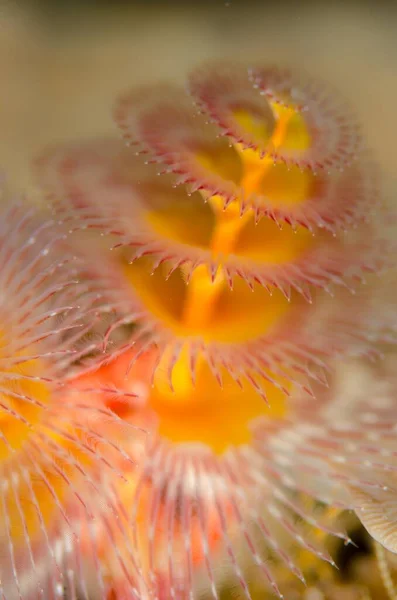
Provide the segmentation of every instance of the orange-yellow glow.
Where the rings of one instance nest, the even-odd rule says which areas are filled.
[[[200,327],[205,328],[208,323],[213,317],[213,311],[216,305],[217,298],[224,285],[224,277],[220,268],[218,268],[214,281],[210,280],[207,265],[201,265],[195,269],[191,278],[184,307],[182,318],[183,323],[190,327]]]
[[[262,233],[263,252],[259,243],[253,253],[247,253],[249,257],[263,258],[265,262],[277,264],[293,260],[313,243],[309,233],[303,230],[297,235],[290,229],[286,229],[283,233],[275,231],[275,224],[266,223],[256,230],[252,214],[248,211],[241,216],[240,206],[244,198],[235,200],[223,212],[219,206],[219,196],[215,196],[212,203],[216,213],[216,221],[210,246],[214,255],[222,254],[226,256],[235,252],[236,246],[244,256],[245,242],[254,239],[258,242]],[[283,164],[272,165],[272,158],[262,157],[256,150],[247,150],[237,145],[236,149],[240,156],[244,168],[240,183],[246,197],[261,191],[270,201],[282,203],[285,199],[290,202],[303,202],[311,191],[313,175],[301,172],[297,167],[289,169]],[[269,148],[276,150],[285,144],[294,149],[305,149],[311,142],[302,117],[291,108],[273,104],[272,108],[276,117],[275,123],[267,114],[261,119],[241,109],[235,111],[234,116],[238,123],[258,139],[270,144]],[[188,291],[187,309],[185,311],[186,323],[191,324],[196,317],[201,323],[211,318],[210,306],[215,304],[225,285],[220,266],[215,281],[211,282],[207,273],[208,285],[205,285],[205,267],[200,266],[192,278],[192,283]],[[245,228],[245,236],[240,235]],[[269,232],[273,234],[269,241]],[[218,164],[223,164],[218,157]],[[207,158],[207,166],[211,162]]]
[[[223,199],[219,196],[213,196],[207,204],[201,201],[196,193],[190,197],[185,192],[182,196],[173,189],[166,199],[165,206],[155,208],[152,206],[145,215],[146,220],[157,236],[160,236],[163,240],[187,245],[191,248],[207,251],[211,257],[219,262],[230,256],[243,257],[250,256],[251,238],[255,237],[255,243],[260,252],[256,252],[257,258],[263,264],[280,264],[298,259],[303,251],[312,246],[315,241],[309,231],[302,227],[294,233],[288,226],[281,229],[272,219],[262,218],[257,224],[252,210],[248,210],[240,217],[240,202],[236,200],[230,203],[227,208],[223,210]],[[283,164],[279,167],[268,171],[262,183],[269,199],[276,198],[285,199],[285,203],[292,203],[307,193],[307,183],[299,176],[295,185],[292,184],[299,169],[292,167],[289,171]],[[289,184],[293,186],[294,192],[289,193]],[[194,286],[194,277],[189,284]],[[156,192],[163,195],[163,189]]]
[[[216,224],[214,228],[210,245],[213,256],[222,255],[226,256],[233,253],[235,244],[243,225],[252,218],[252,214],[248,212],[240,216],[239,203],[235,201],[230,204],[227,209],[217,212],[216,217]]]
[[[188,287],[183,318],[184,322],[189,325],[193,323],[197,320],[203,325],[211,318],[211,308],[216,305],[217,298],[222,291],[225,284],[225,280],[221,265],[219,266],[214,281],[211,280],[208,271],[208,266],[201,265],[195,269]],[[219,255],[228,256],[234,249],[237,240],[242,227],[253,216],[247,213],[241,217],[234,201],[225,211],[219,211],[216,215],[215,225],[210,243],[210,248],[211,252],[215,257]]]
[[[71,413],[68,413],[69,423],[65,430],[65,417],[56,417],[51,406],[53,392],[47,382],[38,378],[48,375],[43,359],[31,359],[24,362],[22,356],[16,355],[13,359],[21,359],[20,363],[3,370],[0,397],[0,463],[4,469],[5,477],[3,483],[7,492],[4,500],[7,517],[3,514],[1,521],[8,524],[10,536],[16,548],[20,542],[24,545],[26,533],[34,542],[42,527],[41,517],[45,525],[49,524],[53,514],[58,510],[57,503],[62,504],[69,492],[68,479],[72,480],[77,472],[61,456],[56,454],[56,448],[62,447],[66,456],[77,458],[81,465],[89,463],[89,458],[73,442],[66,437],[70,430]],[[27,480],[21,475],[25,469]],[[34,354],[27,349],[25,355]],[[59,397],[60,407],[63,401]],[[0,513],[4,508],[0,506]]]
[[[158,235],[166,239],[198,248],[207,249],[210,244],[213,230],[215,226],[215,215],[210,205],[203,202],[199,193],[195,193],[190,196],[181,188],[175,189],[168,185],[160,185],[147,190],[147,201],[143,215],[148,225]]]
[[[46,383],[33,378],[42,375],[42,366],[41,361],[33,359],[7,369],[3,373],[2,388],[6,390],[1,392],[0,399],[1,404],[0,415],[0,424],[2,433],[5,439],[0,439],[0,461],[6,460],[10,455],[11,449],[20,450],[31,433],[32,428],[40,421],[44,407],[48,404],[50,394]]]
[[[124,265],[124,272],[144,306],[152,316],[179,337],[199,336],[204,342],[223,342],[228,343],[249,341],[267,333],[284,317],[290,308],[290,303],[277,288],[272,295],[259,284],[254,284],[253,292],[241,278],[235,278],[232,291],[224,283],[211,298],[213,305],[204,309],[209,319],[204,323],[198,313],[196,321],[185,322],[185,311],[186,301],[191,301],[189,297],[189,288],[181,271],[177,269],[166,281],[167,266],[163,265],[151,275],[151,259],[142,258],[129,265]],[[200,307],[200,301],[205,306],[207,289],[213,283],[203,281],[202,296],[198,295],[196,307]],[[294,298],[294,304],[299,301],[299,297]]]
[[[156,371],[153,388],[149,395],[148,404],[155,412],[159,421],[159,434],[173,443],[202,443],[216,454],[221,454],[230,447],[251,443],[251,431],[250,426],[255,419],[265,415],[276,418],[283,416],[285,409],[285,393],[270,384],[266,387],[270,407],[252,386],[246,384],[242,390],[224,368],[222,372],[223,386],[221,387],[204,359],[199,360],[195,384],[186,375],[188,368],[188,357],[183,352],[172,372],[173,392],[170,388],[165,367],[161,363]],[[166,352],[163,363],[165,365],[168,358]]]
[[[237,183],[244,191],[244,195],[249,198],[251,195],[264,196],[274,208],[280,205],[304,202],[312,193],[316,178],[310,171],[302,171],[296,167],[292,167],[291,171],[281,162],[274,163],[274,159],[266,155],[261,156],[261,150],[247,149],[236,143],[232,148],[220,146],[216,155],[207,148],[196,154],[196,160],[203,166],[224,179]],[[240,109],[234,113],[235,119],[257,142],[260,147],[270,153],[277,151],[292,152],[303,152],[310,147],[311,139],[302,114],[292,108],[275,103],[270,104],[276,119],[274,124],[270,124],[268,118],[261,119],[247,111]]]
[[[243,380],[243,389],[236,383],[226,369],[221,369],[222,381],[222,388],[219,384],[203,356],[199,355],[196,366],[194,384],[190,375],[188,352],[182,351],[171,373],[172,389],[170,385],[167,365],[170,358],[170,351],[166,350],[155,372],[152,386],[153,369],[156,364],[157,351],[155,347],[150,351],[142,355],[133,362],[128,377],[124,376],[133,356],[133,352],[127,352],[115,361],[82,380],[83,387],[95,387],[111,384],[129,393],[138,391],[143,396],[136,402],[129,402],[112,399],[105,402],[107,407],[114,411],[120,417],[131,424],[145,428],[155,427],[158,434],[164,439],[176,444],[201,444],[220,456],[229,447],[251,443],[251,426],[256,419],[261,417],[280,418],[285,414],[287,401],[285,392],[269,382],[262,385],[267,397],[267,403],[247,381]],[[290,388],[289,382],[268,371],[264,374],[286,389]]]
[[[276,103],[272,103],[272,107],[276,114],[280,125],[272,141],[274,147],[286,150],[295,150],[302,151],[306,150],[310,147],[311,139],[305,121],[304,115],[297,111],[292,107],[287,107]]]
[[[310,171],[302,171],[298,166],[288,166],[282,163],[277,163],[270,168],[262,172],[257,182],[257,190],[260,195],[265,197],[271,206],[287,206],[301,203],[314,195],[319,179]]]
[[[15,493],[18,497],[20,507],[17,506],[11,482],[7,481],[9,486],[7,508],[8,521],[10,529],[10,535],[16,548],[20,543],[24,544],[25,526],[29,537],[34,544],[35,538],[40,533],[42,525],[32,498],[35,497],[37,505],[40,511],[42,520],[47,526],[50,522],[52,517],[57,511],[57,507],[53,497],[47,486],[51,487],[57,497],[60,504],[64,501],[68,487],[62,480],[61,484],[59,474],[55,472],[53,468],[46,468],[42,463],[40,466],[41,472],[32,477],[29,486],[20,476],[14,483]],[[61,468],[66,478],[71,474],[66,464],[61,466]],[[43,481],[45,476],[47,484]],[[4,524],[4,514],[2,520]]]
[[[147,311],[176,337],[189,343],[191,337],[197,336],[205,343],[234,343],[247,342],[270,333],[287,314],[290,304],[279,290],[274,289],[272,295],[258,283],[253,284],[253,290],[239,277],[234,278],[232,291],[228,287],[224,271],[226,261],[236,259],[249,261],[264,269],[293,263],[314,246],[313,236],[304,227],[296,231],[287,226],[281,230],[273,220],[263,218],[256,224],[253,208],[241,209],[251,195],[262,196],[273,206],[303,202],[312,194],[315,183],[313,174],[278,162],[254,149],[244,149],[240,144],[230,145],[224,138],[195,152],[196,159],[201,166],[226,180],[241,186],[245,197],[236,198],[225,208],[223,196],[213,195],[207,204],[199,201],[198,193],[189,196],[184,192],[153,190],[144,212],[147,224],[164,239],[207,251],[208,262],[212,259],[217,261],[217,271],[211,276],[208,264],[202,264],[195,268],[187,284],[186,267],[178,268],[168,277],[170,265],[163,264],[152,274],[150,258],[140,258],[131,265],[124,265],[125,274]],[[239,387],[225,369],[222,370],[223,388],[219,385],[204,357],[200,355],[196,369],[196,383],[192,383],[188,355],[183,351],[172,369],[170,385],[167,367],[171,350],[166,350],[154,376],[154,386],[148,394],[148,406],[158,418],[159,435],[175,443],[199,443],[211,448],[214,453],[221,454],[230,446],[242,445],[251,442],[250,424],[261,415],[282,416],[285,410],[284,393],[270,383],[265,390],[270,404],[270,409],[252,386]],[[292,108],[271,104],[272,113],[260,117],[240,108],[233,115],[240,126],[250,133],[261,148],[268,148],[269,152],[280,150],[305,150],[310,144],[310,137],[302,117]],[[301,298],[294,294],[291,304],[299,303]]]
[[[162,438],[176,444],[201,444],[218,454],[222,454],[228,447],[248,444],[251,440],[251,425],[257,418],[264,417],[280,418],[286,413],[286,394],[270,383],[265,384],[264,389],[267,396],[268,404],[245,380],[243,390],[223,368],[222,372],[222,388],[201,355],[197,361],[195,383],[187,374],[189,370],[187,353],[183,351],[176,363],[171,375],[172,383],[172,391],[169,384],[167,365],[170,356],[167,350],[156,370],[152,387],[151,381],[157,350],[152,351],[140,357],[134,363],[127,379],[125,378],[126,369],[132,358],[133,353],[126,353],[109,366],[103,367],[84,383],[90,387],[100,384],[105,385],[109,382],[128,392],[139,390],[143,395],[142,401],[138,403],[113,400],[106,405],[113,410],[122,418],[135,425],[145,427],[156,422],[156,430]],[[267,375],[288,389],[290,384],[267,371]]]
[[[241,230],[234,249],[236,255],[242,258],[246,258],[254,261],[263,267],[275,265],[282,265],[293,264],[297,259],[301,258],[304,253],[312,248],[313,244],[320,239],[318,235],[314,241],[312,234],[306,229],[302,227],[298,228],[295,232],[291,231],[290,227],[285,227],[280,230],[278,225],[271,219],[263,218],[256,225],[253,219],[248,220],[244,225]]]
[[[242,129],[244,131],[248,132],[256,141],[262,145],[266,145],[274,135],[275,131],[275,115],[270,111],[265,114],[254,114],[243,108],[237,108],[232,113],[234,119]]]
[[[235,147],[231,146],[226,139],[220,140],[215,138],[214,142],[199,149],[195,149],[195,158],[198,164],[206,170],[215,173],[225,180],[234,182],[238,185],[240,184],[244,169],[241,157]]]

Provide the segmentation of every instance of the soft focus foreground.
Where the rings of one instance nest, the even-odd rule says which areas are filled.
[[[0,223],[0,463],[1,480],[0,503],[0,535],[1,539],[0,584],[1,597],[8,600],[61,596],[65,587],[75,591],[82,563],[73,549],[80,536],[80,522],[86,521],[89,527],[105,525],[108,511],[117,513],[107,489],[107,482],[122,476],[118,468],[121,458],[133,464],[133,460],[122,448],[122,436],[134,437],[134,431],[130,429],[110,411],[101,409],[97,400],[110,392],[103,387],[86,389],[74,387],[73,378],[82,373],[81,360],[96,348],[99,342],[89,335],[93,322],[101,317],[101,302],[107,292],[88,280],[85,268],[68,242],[67,230],[47,212],[33,210],[28,202],[6,194],[3,187],[4,203],[1,208]],[[94,534],[87,556],[96,555],[96,539]],[[101,433],[106,422],[106,437]]]
[[[103,260],[100,269],[91,263],[88,272],[94,281],[108,282],[104,287],[112,291],[100,309],[118,317],[109,325],[101,348],[112,351],[120,340],[113,337],[119,326],[135,321],[144,328],[132,331],[133,344],[138,350],[131,353],[118,350],[119,358],[109,366],[101,367],[94,376],[86,375],[77,381],[77,389],[84,390],[85,400],[99,410],[111,411],[125,423],[149,429],[153,435],[147,462],[140,462],[141,469],[136,471],[125,457],[116,458],[112,449],[107,453],[128,478],[126,482],[111,478],[107,483],[116,501],[119,526],[115,527],[116,519],[108,518],[101,527],[99,518],[93,536],[80,535],[73,554],[78,563],[72,564],[67,572],[75,573],[80,580],[91,585],[91,593],[100,597],[105,593],[114,598],[147,597],[138,584],[140,576],[136,563],[141,562],[154,596],[169,597],[183,597],[192,590],[193,582],[196,589],[212,587],[212,594],[217,595],[228,580],[237,580],[248,593],[247,582],[252,595],[264,593],[265,583],[252,584],[258,579],[258,570],[270,580],[274,591],[280,589],[286,597],[293,597],[288,580],[290,571],[309,582],[309,589],[297,588],[296,597],[328,598],[348,596],[353,598],[380,597],[380,585],[364,582],[362,588],[339,588],[337,583],[316,582],[308,575],[305,554],[314,555],[315,570],[321,572],[320,559],[331,560],[324,549],[324,538],[328,532],[348,542],[348,538],[334,521],[332,509],[315,510],[308,497],[313,496],[326,504],[355,509],[373,535],[394,551],[394,513],[393,492],[395,447],[393,443],[393,416],[395,412],[395,386],[392,375],[393,369],[388,367],[380,371],[359,371],[357,390],[350,398],[346,391],[355,371],[353,362],[341,378],[331,378],[330,392],[323,393],[322,361],[317,364],[315,371],[308,372],[302,354],[298,360],[304,379],[296,378],[297,364],[288,360],[287,368],[278,374],[268,370],[269,364],[259,364],[261,375],[265,374],[266,385],[251,376],[251,387],[244,385],[243,392],[229,376],[232,367],[241,368],[241,353],[219,361],[219,351],[222,347],[245,343],[255,335],[263,335],[270,325],[274,326],[274,317],[282,320],[291,307],[299,307],[291,322],[300,324],[302,315],[310,315],[308,335],[322,340],[321,348],[331,345],[337,355],[345,353],[346,343],[354,342],[353,353],[360,353],[360,346],[377,340],[392,341],[390,327],[395,317],[393,304],[389,299],[390,289],[381,281],[369,279],[370,291],[354,300],[342,290],[336,289],[336,306],[344,307],[344,315],[335,322],[327,309],[335,305],[332,299],[327,303],[322,316],[313,317],[315,308],[308,309],[298,295],[306,302],[310,299],[307,283],[317,283],[324,287],[327,277],[337,284],[347,272],[355,278],[363,266],[376,271],[381,265],[372,250],[377,250],[382,259],[387,258],[388,249],[374,241],[372,228],[348,235],[347,242],[329,261],[329,250],[338,251],[338,247],[322,233],[314,238],[300,226],[294,235],[289,223],[279,232],[278,221],[285,218],[286,214],[274,214],[271,222],[260,210],[255,216],[259,226],[250,228],[240,245],[229,242],[238,238],[248,210],[239,203],[237,214],[233,213],[233,196],[226,190],[216,189],[220,194],[211,193],[211,209],[219,213],[219,224],[214,227],[212,214],[205,210],[196,198],[174,192],[164,176],[156,188],[149,182],[149,186],[133,190],[134,170],[138,164],[139,175],[151,171],[133,157],[133,152],[125,151],[115,141],[105,141],[91,146],[73,145],[69,148],[69,161],[59,177],[55,170],[55,195],[73,203],[90,227],[108,230],[125,237],[121,246],[129,245],[137,230],[125,231],[125,225],[131,218],[140,223],[148,215],[147,224],[162,243],[157,249],[157,264],[170,262],[163,271],[140,256],[130,265],[132,253],[116,250],[113,267],[106,249],[107,242],[101,245]],[[110,62],[112,77],[103,78],[102,64],[98,81],[90,68],[89,89],[84,93],[87,78],[85,72],[78,85],[67,86],[74,99],[64,104],[67,89],[57,87],[56,81],[66,84],[65,73],[70,69],[73,73],[70,80],[77,84],[77,69],[71,67],[68,58],[61,69],[57,60],[69,51],[67,38],[57,46],[55,53],[45,51],[45,61],[52,75],[46,81],[47,94],[39,93],[37,116],[46,102],[50,108],[45,111],[45,126],[37,128],[37,120],[33,118],[31,141],[24,126],[24,155],[27,163],[29,146],[33,153],[43,142],[84,137],[88,134],[99,134],[112,131],[107,110],[113,95],[131,82],[135,85],[145,68],[141,58],[132,77],[130,68],[125,72],[127,49],[132,42],[122,42],[119,29],[113,40],[109,34],[105,54]],[[229,158],[230,151],[211,153],[210,141],[200,147],[201,153],[197,155],[197,144],[192,146],[198,165],[202,170],[189,181],[199,191],[203,185],[203,174],[223,176],[248,190],[257,192],[258,174],[263,177],[262,167],[258,173],[256,156],[251,155],[244,163],[244,176],[236,178],[236,171],[241,171],[240,158]],[[291,214],[307,197],[313,182],[309,166],[314,171],[322,165],[312,163],[294,171],[285,170],[274,178],[260,183],[262,195],[271,196],[276,204],[280,201],[280,188],[288,182],[282,193],[292,199],[286,216],[291,222]],[[264,112],[259,120],[259,127],[248,120],[246,108],[234,114],[240,127],[261,141],[271,138],[271,146],[265,148],[273,163],[278,146],[283,144],[283,106],[278,114],[274,106],[279,128],[273,129],[272,116]],[[200,357],[192,362],[192,356],[182,354],[178,361],[179,347],[169,347],[170,338],[161,338],[162,330],[153,329],[153,313],[162,326],[170,316],[175,319],[166,323],[173,335],[184,338],[198,336],[207,344],[216,341],[208,368]],[[306,227],[334,230],[335,225],[346,229],[356,217],[351,206],[343,219],[332,202],[342,198],[339,191],[327,197],[330,201],[328,213],[301,212],[293,225],[303,222]],[[353,179],[347,175],[349,199],[356,201],[360,213],[368,201],[372,207],[374,198],[372,173],[360,159],[359,186],[350,184]],[[174,60],[170,61],[169,74],[163,65],[167,55],[159,53],[163,60],[141,78],[148,80],[157,79],[157,75],[177,77],[195,58],[184,53],[179,72]],[[241,264],[236,262],[246,258],[278,265],[272,274],[260,272],[260,287],[254,279],[258,271],[241,273]],[[300,253],[306,254],[320,243],[325,240],[322,253],[312,254],[312,260],[293,272],[283,270],[283,261],[295,261]],[[314,378],[315,399],[285,398],[291,391],[291,382],[307,392],[307,374]],[[186,269],[180,260],[187,256],[173,255],[171,262],[167,252],[174,241],[185,243],[183,251],[190,253],[195,245],[198,250]],[[198,56],[230,53],[230,44],[226,39],[220,53],[218,34],[213,52],[209,44],[199,50],[192,44],[192,53]],[[23,159],[19,163],[14,159],[21,154],[11,148],[5,159],[12,173],[25,174]],[[310,136],[299,125],[290,150],[304,149],[310,142]],[[175,167],[175,153],[181,150],[181,140],[177,140],[177,148],[160,148],[159,156],[166,156],[167,169]],[[273,63],[285,57],[289,64],[291,51],[278,41],[272,47]],[[387,131],[379,135],[379,123],[375,136],[382,139],[380,156],[387,171],[390,166],[387,150]],[[106,421],[95,420],[95,431],[111,441],[115,433]],[[369,94],[357,94],[356,88],[351,98],[355,111],[364,112]],[[250,36],[248,54],[262,58],[267,47]],[[174,267],[182,272],[190,291],[187,297],[176,278],[165,278]],[[182,12],[167,15],[171,24],[175,20],[183,33],[190,18]],[[91,56],[93,45],[85,41],[75,50],[76,68],[82,55]],[[139,196],[140,212],[125,213],[125,201],[133,197],[135,203]],[[218,269],[224,266],[227,277],[234,279],[233,289],[228,292]],[[137,457],[142,447],[131,439],[128,449],[129,456]],[[131,288],[139,292],[140,305],[129,305]],[[134,104],[129,113],[132,120],[141,118],[139,105]],[[258,365],[251,362],[243,364],[243,376],[256,369]],[[364,129],[371,143],[371,120],[368,115],[364,122]],[[48,50],[48,37],[41,29],[39,45]],[[107,393],[115,387],[126,387],[127,396]],[[169,133],[163,131],[158,138],[159,144],[170,141]],[[87,516],[83,514],[76,518],[82,533]],[[262,250],[261,238],[274,240],[268,249]],[[264,283],[268,286],[277,285],[278,289],[270,298]],[[208,248],[213,255],[221,254],[221,259],[213,262],[207,256]],[[294,341],[295,351],[304,348],[300,336]],[[259,416],[265,416],[265,421],[252,428],[251,423]],[[67,177],[77,172],[78,178],[70,188]],[[121,337],[129,346],[131,331],[126,330]],[[114,224],[121,215],[123,227],[114,232]],[[99,214],[90,208],[99,206],[102,201],[105,211]],[[375,78],[387,72],[377,64]],[[351,120],[349,116],[344,132],[348,140]],[[89,390],[102,389],[104,393],[90,397]],[[46,165],[53,157],[57,168],[57,154],[49,152]],[[257,571],[251,571],[249,555],[253,556]],[[210,267],[208,275],[198,264],[204,255],[204,268]],[[62,102],[50,98],[54,87]],[[385,230],[377,225],[382,245]],[[139,547],[139,558],[129,549],[133,546]],[[117,272],[121,263],[125,272],[118,279]],[[160,113],[159,126],[169,123]],[[173,108],[181,101],[182,93],[178,92]],[[242,286],[240,280],[245,278],[254,290],[254,295],[244,281]],[[229,451],[231,446],[243,449],[237,454]],[[106,211],[116,198],[113,214]],[[62,106],[62,119],[53,106]],[[83,104],[88,101],[90,107],[89,118]],[[137,134],[145,136],[150,130],[142,128]],[[76,94],[84,96],[82,105],[75,98]],[[93,262],[90,248],[85,260]],[[113,557],[109,552],[109,545],[117,550]],[[212,84],[217,75],[216,70],[209,79]],[[147,230],[143,230],[143,240],[147,244]],[[229,253],[233,263],[223,262]],[[156,342],[156,347],[150,348],[147,340]],[[179,34],[172,43],[178,44],[182,38]],[[96,50],[103,46],[99,35]],[[340,147],[336,154],[338,160],[343,154]],[[196,374],[195,386],[191,380],[191,373]],[[192,442],[201,444],[196,448],[188,446]],[[142,105],[146,111],[148,105],[146,97]],[[157,39],[165,32],[159,27]],[[224,157],[218,165],[213,158]],[[215,89],[225,89],[222,81]],[[211,191],[211,181],[203,188]],[[290,283],[294,289],[290,303]],[[219,378],[223,378],[223,388],[219,388]],[[202,454],[203,445],[211,452]],[[343,67],[347,71],[350,66],[346,60]],[[342,85],[349,95],[349,85]],[[158,346],[165,352],[158,356]],[[98,517],[106,512],[98,509]],[[193,352],[202,351],[202,344]],[[323,200],[327,198],[320,186]],[[336,60],[334,55],[330,60],[330,65]],[[179,108],[178,119],[184,112]],[[177,305],[177,324],[174,313]],[[244,153],[237,144],[237,152]],[[100,339],[97,331],[93,339]],[[109,270],[104,267],[109,259]],[[80,216],[75,224],[78,230]],[[207,240],[213,236],[210,247]],[[211,236],[202,235],[208,230]],[[119,501],[125,506],[121,511]],[[32,534],[28,528],[27,539]],[[230,170],[230,163],[237,165]],[[133,134],[137,133],[133,122]],[[178,157],[177,171],[181,163]],[[346,182],[340,189],[346,190]],[[271,368],[277,362],[272,359]],[[277,235],[282,242],[276,243]],[[96,99],[93,89],[98,91]],[[158,18],[152,13],[153,21]]]

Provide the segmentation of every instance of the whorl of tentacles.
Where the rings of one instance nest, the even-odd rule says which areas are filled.
[[[175,430],[180,412],[170,412],[166,420],[150,394],[150,373],[154,358],[149,354],[136,361],[127,380],[124,373],[132,356],[128,354],[95,374],[94,385],[115,382],[129,392],[138,390],[142,400],[142,409],[131,411],[124,403],[106,404],[129,423],[151,429],[151,442],[137,469],[124,465],[125,481],[115,482],[114,492],[124,508],[121,518],[123,535],[115,534],[116,543],[122,555],[125,551],[125,532],[130,543],[137,548],[151,598],[192,599],[198,590],[207,589],[213,598],[220,598],[220,587],[227,581],[239,584],[247,598],[251,598],[254,584],[259,579],[281,598],[284,591],[278,577],[282,565],[305,583],[305,576],[300,556],[313,554],[314,559],[335,566],[334,558],[328,552],[325,541],[328,536],[339,538],[342,544],[351,543],[348,535],[332,517],[332,510],[354,510],[372,536],[392,552],[396,552],[395,511],[397,452],[395,441],[396,382],[393,357],[384,365],[367,368],[355,362],[340,366],[327,391],[318,386],[315,401],[306,396],[294,396],[284,414],[265,414],[250,424],[251,440],[249,444],[231,445],[220,455],[211,450],[214,434],[207,433],[207,444],[178,443],[163,432],[172,420]],[[112,575],[117,598],[130,586],[125,574],[107,554],[106,530],[99,529],[98,540],[104,537],[97,559]],[[225,412],[237,410],[234,397],[225,409],[222,396],[211,394],[212,403],[220,402]],[[225,432],[217,418],[218,407],[214,409],[219,444],[229,428],[225,418]],[[210,430],[215,426],[209,417],[207,424],[199,419],[198,426]],[[187,422],[179,423],[180,436],[186,436]]]
[[[344,535],[315,518],[308,499],[357,511],[393,490],[395,453],[389,419],[395,409],[391,399],[384,412],[367,390],[348,401],[331,376],[327,390],[325,373],[335,360],[375,353],[378,341],[395,342],[396,316],[384,288],[374,277],[392,262],[392,242],[387,230],[390,217],[379,192],[379,174],[350,111],[328,88],[296,72],[265,67],[245,68],[225,63],[197,68],[189,77],[188,93],[174,85],[155,85],[133,90],[119,100],[114,114],[129,147],[116,140],[96,140],[51,149],[37,161],[37,169],[57,217],[67,221],[71,231],[82,229],[101,257],[95,261],[86,253],[91,278],[104,282],[109,322],[102,349],[111,350],[115,361],[98,372],[99,380],[122,385],[128,394],[139,388],[139,402],[103,402],[128,424],[152,431],[147,457],[116,493],[126,508],[124,532],[139,550],[153,598],[159,598],[164,588],[171,598],[193,598],[197,571],[203,568],[213,596],[218,599],[218,564],[229,563],[247,596],[251,596],[244,570],[248,555],[279,597],[283,596],[262,549],[267,548],[302,580],[302,573],[288,550],[291,541],[331,562],[321,543],[316,546],[314,529]],[[113,567],[104,547],[99,558],[113,574],[121,598],[129,587],[122,569]],[[373,282],[381,288],[373,295]]]
[[[99,342],[90,332],[93,321],[98,320],[103,309],[104,292],[97,283],[82,277],[86,270],[68,243],[66,229],[44,211],[32,209],[27,202],[5,197],[0,208],[0,541],[0,599],[5,600],[35,600],[39,598],[62,598],[66,588],[75,594],[80,589],[85,577],[73,548],[79,538],[79,514],[83,514],[90,527],[104,527],[109,514],[117,514],[117,510],[103,485],[107,477],[116,480],[123,475],[119,470],[120,458],[134,462],[123,449],[121,441],[127,432],[130,439],[134,432],[111,412],[92,401],[94,397],[113,397],[118,393],[112,388],[75,388],[72,380],[80,371],[79,360],[96,347]],[[74,569],[65,569],[66,563],[74,563]],[[93,534],[92,549],[97,543]]]
[[[367,351],[366,326],[375,314],[369,313],[364,291],[357,301],[349,293],[367,273],[379,271],[388,253],[382,230],[387,218],[379,200],[378,172],[364,145],[354,118],[338,98],[316,82],[287,70],[268,68],[245,69],[223,64],[197,69],[189,78],[189,91],[203,114],[199,114],[183,89],[169,85],[137,89],[121,98],[116,107],[115,116],[128,142],[137,144],[154,165],[145,168],[133,153],[116,142],[107,140],[52,150],[39,161],[41,181],[56,198],[67,197],[79,211],[85,226],[113,234],[122,258],[118,266],[129,287],[128,300],[130,317],[138,326],[134,343],[144,349],[154,343],[164,350],[162,359],[172,387],[174,367],[183,351],[188,355],[190,375],[194,379],[197,361],[206,360],[220,381],[225,370],[238,381],[247,380],[266,396],[266,380],[288,387],[291,380],[307,387],[307,378],[320,377],[328,355]],[[169,175],[156,177],[159,170]]]

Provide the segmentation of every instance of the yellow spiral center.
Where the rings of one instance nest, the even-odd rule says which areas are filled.
[[[222,197],[212,196],[204,207],[194,198],[163,203],[160,209],[154,206],[146,214],[147,222],[157,234],[181,244],[193,243],[214,258],[218,266],[215,273],[210,273],[209,266],[202,264],[195,268],[187,285],[185,267],[178,268],[167,278],[167,265],[163,265],[152,273],[150,258],[142,258],[124,267],[126,275],[147,310],[178,338],[187,341],[170,374],[167,366],[172,358],[172,348],[167,349],[155,374],[154,385],[147,402],[159,418],[159,433],[171,441],[179,443],[202,443],[219,455],[229,447],[249,443],[251,439],[251,423],[263,415],[279,417],[285,413],[285,393],[270,383],[265,387],[270,409],[252,385],[246,385],[242,390],[225,368],[221,369],[223,384],[222,389],[205,358],[200,353],[196,367],[196,381],[193,385],[187,347],[192,339],[197,337],[204,343],[231,344],[253,340],[269,333],[287,314],[290,304],[278,289],[274,287],[272,295],[258,283],[252,283],[252,291],[240,277],[234,278],[232,291],[228,286],[223,259],[236,257],[271,266],[291,263],[314,244],[311,233],[302,227],[297,232],[287,225],[281,230],[271,219],[265,218],[256,223],[253,209],[242,210],[243,198],[233,200],[225,209]],[[235,144],[233,151],[239,155],[240,173],[233,173],[233,162],[228,160],[229,152],[199,151],[198,160],[206,168],[239,183],[246,195],[263,194],[276,206],[278,202],[297,203],[306,200],[315,185],[313,173],[278,163],[254,150],[247,150]],[[272,108],[276,116],[276,125],[273,132],[269,132],[266,124],[254,119],[249,113],[240,110],[234,115],[240,125],[271,148],[306,149],[310,144],[310,138],[301,115],[294,110],[274,104]],[[289,385],[269,372],[265,373],[285,388]],[[291,305],[301,301],[297,294],[293,295]]]

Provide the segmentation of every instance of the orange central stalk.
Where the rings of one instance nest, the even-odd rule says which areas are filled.
[[[194,271],[188,286],[183,316],[183,322],[188,326],[205,326],[210,321],[214,307],[225,283],[225,278],[220,265],[213,281],[207,265],[200,265]],[[216,222],[211,241],[211,249],[213,256],[227,255],[232,253],[241,230],[248,220],[254,216],[251,209],[241,215],[241,201],[235,200],[225,209],[221,208],[219,197],[213,196],[210,201],[215,210]],[[260,179],[273,163],[273,158],[260,158],[256,151],[254,160],[246,161],[246,168],[242,183],[242,187],[247,195],[254,192]],[[273,148],[280,147],[286,135],[288,124],[293,113],[292,109],[281,112],[271,140]],[[255,151],[246,151],[247,155]]]
[[[210,321],[215,304],[218,297],[223,288],[225,282],[225,278],[221,266],[218,267],[214,280],[212,278],[209,269],[206,265],[200,265],[195,269],[188,286],[186,300],[184,308],[183,321],[188,327],[193,325],[198,326],[205,326]],[[240,231],[251,214],[247,213],[241,217],[234,204],[224,211],[217,210],[216,215],[217,222],[212,236],[211,245],[211,249],[213,256],[226,255],[230,254],[233,250]]]
[[[260,182],[263,178],[266,172],[274,163],[274,158],[266,156],[261,158],[256,150],[248,149],[244,149],[241,153],[243,159],[245,159],[245,173],[243,177],[242,186],[246,195],[248,196],[257,190]],[[271,147],[274,151],[281,146],[286,137],[288,125],[293,114],[291,109],[281,111],[271,139]]]
[[[294,113],[293,109],[289,108],[284,108],[280,115],[272,137],[272,144],[274,149],[280,148],[285,139],[287,134],[287,130],[290,120]]]

